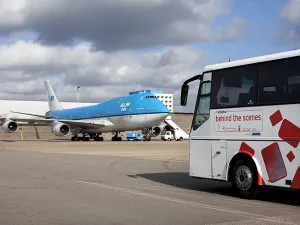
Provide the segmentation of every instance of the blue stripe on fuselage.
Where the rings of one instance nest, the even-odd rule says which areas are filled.
[[[151,93],[140,93],[138,94],[119,97],[111,99],[105,102],[94,105],[75,108],[67,109],[60,111],[50,111],[46,113],[46,116],[49,116],[54,119],[65,119],[72,120],[91,119],[108,117],[123,116],[132,115],[147,114],[151,114],[170,113],[167,107]]]

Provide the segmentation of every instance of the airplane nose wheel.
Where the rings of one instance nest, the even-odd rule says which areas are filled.
[[[151,141],[151,137],[150,134],[148,134],[144,136],[143,139],[145,141]]]
[[[152,129],[151,128],[148,128],[144,129],[142,133],[144,134],[143,139],[143,141],[151,141],[152,131]]]

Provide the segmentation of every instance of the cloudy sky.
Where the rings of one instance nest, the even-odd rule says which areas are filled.
[[[100,102],[116,96],[125,95],[130,91],[136,90],[139,84],[141,89],[160,89],[167,93],[173,93],[175,98],[175,111],[193,111],[197,84],[192,85],[188,106],[184,108],[179,106],[180,87],[183,81],[201,72],[205,65],[237,59],[295,49],[300,47],[300,0],[253,0],[249,1],[231,0],[89,0],[0,0],[0,99],[31,100],[46,100],[43,80],[49,79],[61,101],[76,101],[76,86],[81,85],[81,102]]]

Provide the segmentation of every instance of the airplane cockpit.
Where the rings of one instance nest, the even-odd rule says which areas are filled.
[[[150,96],[145,96],[145,99],[152,98],[157,98],[157,96],[152,95]]]

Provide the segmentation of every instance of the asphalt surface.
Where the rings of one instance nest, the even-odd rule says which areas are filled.
[[[186,156],[179,155],[186,143],[170,143],[160,142],[148,144],[142,143],[112,143],[81,143],[81,155],[71,147],[67,150],[68,143],[64,143],[64,149],[59,148],[62,143],[24,142],[7,142],[1,144],[0,155],[0,224],[70,224],[74,225],[90,224],[120,225],[131,224],[179,224],[280,224],[300,224],[300,202],[297,194],[292,192],[272,189],[263,190],[256,200],[245,200],[232,196],[230,184],[208,180],[193,179],[188,176],[188,162],[184,160]],[[121,148],[126,154],[121,155]],[[158,152],[166,152],[159,156]],[[109,148],[112,156],[108,155]]]

